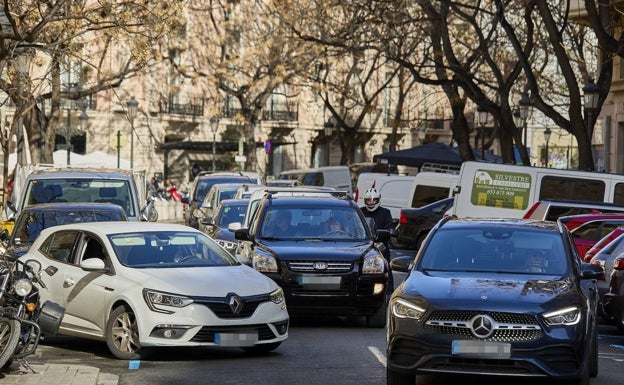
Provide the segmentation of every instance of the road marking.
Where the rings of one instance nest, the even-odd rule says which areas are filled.
[[[372,346],[369,346],[368,348],[378,361],[385,367],[386,367],[386,358],[384,354],[381,350],[376,347]]]

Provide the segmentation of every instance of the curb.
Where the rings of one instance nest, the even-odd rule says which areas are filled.
[[[30,365],[30,368],[20,364],[17,370],[6,373],[4,377],[0,377],[0,384],[29,385],[98,385],[118,385],[119,376],[107,373],[100,373],[99,368],[89,366],[79,365],[48,364],[38,365]]]

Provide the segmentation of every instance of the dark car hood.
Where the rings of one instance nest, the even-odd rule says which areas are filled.
[[[342,241],[338,242],[324,241],[282,241],[265,241],[258,246],[273,254],[278,258],[282,260],[299,260],[303,259],[328,260],[353,260],[358,259],[367,251],[374,246],[371,241],[348,242]]]
[[[402,287],[402,292],[411,297],[423,297],[431,304],[443,306],[453,303],[458,304],[464,304],[470,308],[478,308],[480,303],[487,307],[495,303],[499,303],[507,307],[513,307],[513,303],[532,304],[542,304],[556,297],[571,294],[577,290],[571,280],[566,277],[559,277],[539,275],[507,274],[500,274],[495,276],[476,273],[440,272],[433,272],[425,273],[413,271]]]

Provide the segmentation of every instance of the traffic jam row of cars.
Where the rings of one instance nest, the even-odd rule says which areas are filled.
[[[112,354],[119,359],[139,359],[158,346],[235,346],[256,354],[272,351],[287,339],[290,317],[324,314],[364,317],[368,327],[387,328],[387,384],[413,384],[417,374],[426,372],[531,376],[568,379],[584,385],[598,373],[597,328],[598,316],[622,329],[624,256],[618,254],[623,247],[624,213],[605,213],[610,207],[583,207],[549,201],[536,202],[522,219],[465,219],[445,215],[454,202],[452,197],[419,208],[403,210],[397,229],[401,244],[413,248],[412,254],[387,262],[383,255],[394,231],[376,230],[348,193],[320,187],[268,187],[240,173],[202,173],[196,177],[189,194],[190,209],[185,224],[151,223],[130,219],[114,209],[120,202],[79,203],[77,197],[131,197],[116,180],[95,183],[85,175],[63,175],[53,184],[51,173],[35,183],[63,186],[21,207],[13,232],[1,235],[7,252],[41,262],[48,288],[42,295],[66,308],[59,333],[105,341]],[[388,287],[391,270],[409,274],[396,290]],[[145,208],[135,207],[132,213],[143,213]]]

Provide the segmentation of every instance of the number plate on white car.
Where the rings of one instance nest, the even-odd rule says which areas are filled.
[[[257,333],[215,333],[215,343],[220,346],[228,346],[232,347],[247,346],[252,346],[256,344],[258,340],[258,336]]]
[[[462,340],[454,340],[452,343],[452,354],[454,355],[470,357],[486,358],[503,359],[510,358],[511,354],[511,345],[508,343],[500,343],[488,341]]]

